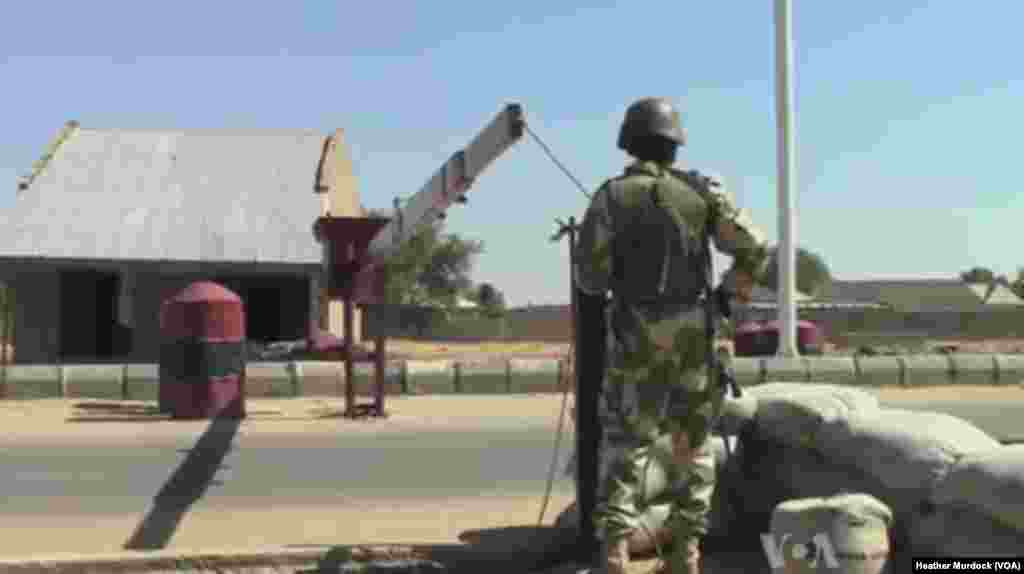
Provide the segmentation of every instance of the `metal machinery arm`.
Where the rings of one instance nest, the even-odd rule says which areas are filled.
[[[392,255],[423,226],[429,225],[442,216],[453,203],[466,201],[464,196],[476,179],[491,163],[514,145],[525,133],[525,122],[522,107],[517,103],[507,105],[491,123],[483,129],[469,145],[454,154],[405,205],[397,208],[390,222],[378,233],[370,244],[367,253],[371,258],[382,260]]]

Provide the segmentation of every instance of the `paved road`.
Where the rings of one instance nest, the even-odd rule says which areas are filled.
[[[24,543],[14,543],[11,533],[31,542],[29,552],[52,549],[41,541],[60,523],[69,531],[108,517],[114,526],[103,547],[118,548],[130,538],[142,547],[162,546],[182,539],[181,530],[195,530],[198,523],[221,519],[230,531],[202,545],[245,544],[262,531],[268,539],[276,534],[247,517],[269,516],[279,530],[294,531],[297,543],[315,529],[307,517],[317,516],[320,540],[336,539],[333,516],[359,517],[381,501],[420,507],[428,500],[442,510],[449,501],[518,495],[524,498],[501,512],[508,513],[524,505],[524,524],[534,519],[544,490],[554,440],[552,421],[524,421],[520,424],[494,424],[480,430],[389,431],[384,421],[381,431],[346,433],[330,421],[310,422],[298,432],[275,432],[274,422],[257,423],[205,433],[205,423],[183,425],[180,431],[147,432],[147,423],[116,423],[118,432],[103,439],[51,438],[41,443],[0,437],[0,555],[22,550]],[[968,419],[1000,438],[1024,435],[1024,401],[886,401],[892,407],[949,412]],[[559,474],[553,493],[563,501],[573,493],[573,483]],[[564,466],[574,437],[569,429],[563,439],[559,472]],[[54,538],[61,549],[71,550],[75,543],[62,535]],[[557,502],[547,511],[549,520],[561,508]],[[378,536],[366,525],[360,535]],[[186,515],[193,517],[183,528],[178,526]],[[391,510],[377,512],[385,520]]]
[[[300,434],[238,433],[198,505],[224,509],[265,507],[271,500],[275,506],[308,506],[343,505],[355,499],[435,499],[510,494],[543,494],[553,446],[553,432],[542,429],[496,430],[475,433],[434,431],[430,432],[344,435],[330,430],[329,425],[319,425]],[[199,437],[195,432],[185,436],[91,445],[86,448],[76,444],[6,444],[0,447],[3,474],[0,480],[0,509],[9,514],[118,514],[143,512],[168,481],[174,469],[182,465]],[[571,494],[572,482],[560,479],[557,488]],[[569,453],[563,448],[562,468]],[[562,439],[568,448],[571,433]]]
[[[474,432],[437,430],[430,431],[344,434],[321,422],[300,433],[252,432],[243,427],[237,432],[200,504],[220,508],[259,508],[272,496],[275,504],[292,506],[338,504],[361,498],[427,499],[498,494],[542,494],[554,439],[552,430],[537,426],[519,430],[511,425]],[[0,441],[0,508],[10,514],[115,514],[143,511],[185,459],[201,435],[202,427],[194,426],[192,432],[94,443],[85,448],[76,442],[39,445]],[[967,418],[998,438],[1024,437],[1024,402],[941,401],[887,402],[885,406],[946,412]],[[564,465],[573,440],[571,428],[563,438],[560,470]],[[571,482],[561,479],[555,484],[556,492],[571,494]],[[121,423],[126,437],[137,431],[131,423]]]

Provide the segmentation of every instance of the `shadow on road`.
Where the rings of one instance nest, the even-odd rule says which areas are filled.
[[[209,486],[219,484],[214,478],[231,446],[243,419],[218,417],[213,419],[188,454],[156,496],[148,513],[124,546],[128,550],[158,550],[166,547],[184,516],[192,505],[203,496]]]
[[[380,571],[397,572],[433,572],[441,570],[429,567],[433,563],[443,566],[444,572],[457,574],[487,572],[491,574],[575,574],[586,565],[574,561],[581,557],[575,552],[576,539],[574,530],[551,527],[511,526],[462,532],[459,537],[463,544],[446,544],[430,545],[398,544],[375,546],[343,546],[325,547],[325,555],[320,560],[317,568],[298,571],[304,574],[315,574],[357,571],[352,563],[389,563],[393,568]],[[713,574],[770,574],[771,570],[761,552],[723,552],[706,556],[704,571]],[[290,545],[294,548],[309,548],[315,545]],[[647,561],[644,565],[654,566],[655,562]]]
[[[443,565],[447,573],[479,573],[502,574],[506,572],[518,574],[545,569],[557,563],[575,543],[575,537],[563,529],[548,527],[514,526],[463,532],[459,537],[463,544],[418,545],[414,544],[390,544],[373,547],[361,546],[336,546],[328,548],[317,569],[303,571],[308,573],[325,572],[337,573],[342,570],[342,566],[354,562],[406,562],[410,567],[401,571],[416,571],[410,566],[420,561],[420,571],[433,571],[422,562],[434,562]],[[293,548],[306,548],[310,545],[289,545]]]

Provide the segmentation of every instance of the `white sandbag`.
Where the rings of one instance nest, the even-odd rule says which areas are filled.
[[[863,391],[838,385],[787,383],[768,383],[751,388],[757,400],[757,408],[755,418],[759,431],[788,445],[813,447],[824,426],[837,424],[857,412],[875,412],[878,408],[877,398]]]
[[[893,521],[892,512],[884,503],[869,495],[861,493],[852,493],[826,498],[811,498],[787,500],[776,507],[772,514],[770,534],[764,541],[766,554],[774,571],[790,574],[829,571],[863,574],[877,574],[883,571],[889,559],[890,550],[889,529]]]
[[[938,505],[965,506],[987,515],[1008,526],[1024,532],[1024,445],[999,446],[992,450],[967,455],[951,468],[948,475],[936,485],[932,499]]]
[[[870,494],[879,498],[884,498],[885,494],[878,483],[858,468],[837,463],[810,449],[795,447],[787,447],[779,453],[774,473],[774,481],[787,498],[825,498],[852,492],[860,492]]]
[[[878,399],[876,394],[859,388],[843,385],[820,383],[788,382],[768,382],[744,388],[744,394],[753,395],[757,400],[809,394],[819,395],[824,394],[837,397],[852,410],[870,410],[878,407]]]
[[[840,424],[823,427],[816,440],[816,446],[824,455],[837,463],[850,465],[877,479],[888,489],[894,491],[890,496],[902,496],[912,493],[916,496],[927,496],[931,490],[949,471],[953,464],[965,455],[982,452],[999,447],[999,442],[967,421],[948,414],[889,409],[882,409],[877,411],[854,413]]]
[[[973,509],[948,506],[941,506],[930,512],[919,512],[912,515],[908,528],[908,541],[910,554],[943,557],[982,557],[1019,555],[1024,547],[1024,531],[1008,527]]]
[[[873,495],[887,503],[884,490],[878,482],[856,468],[838,463],[810,449],[786,445],[770,438],[758,437],[745,437],[739,456],[739,464],[743,467],[736,491],[734,504],[752,521],[765,525],[773,509],[783,501],[792,499],[829,497],[851,492],[861,492]]]

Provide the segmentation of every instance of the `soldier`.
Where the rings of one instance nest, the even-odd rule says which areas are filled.
[[[657,502],[646,492],[649,476],[666,476],[669,487],[659,499],[673,502],[669,521],[673,542],[666,573],[699,573],[699,542],[708,530],[708,517],[715,480],[714,459],[707,442],[711,425],[719,413],[724,393],[715,380],[710,380],[701,293],[705,285],[704,235],[708,228],[717,249],[733,257],[733,265],[723,278],[722,288],[742,302],[749,301],[752,286],[766,271],[769,256],[763,239],[715,178],[673,169],[678,147],[686,143],[686,134],[674,105],[662,98],[644,98],[628,107],[617,144],[636,160],[621,175],[604,183],[595,193],[583,220],[577,245],[576,274],[579,288],[590,295],[612,295],[606,312],[609,327],[608,362],[602,386],[601,417],[604,434],[601,479],[594,519],[602,546],[602,566],[610,573],[623,573],[628,562],[628,539],[640,526],[636,518],[645,505]]]

